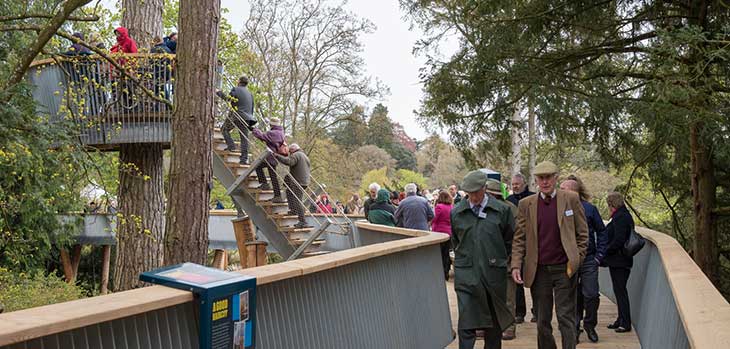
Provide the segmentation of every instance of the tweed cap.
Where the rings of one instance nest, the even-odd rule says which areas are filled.
[[[496,195],[502,195],[502,187],[501,182],[495,179],[489,178],[486,183],[486,191],[487,191]]]
[[[274,126],[281,126],[281,122],[279,118],[273,117],[272,116],[269,120],[269,125]]]
[[[549,175],[558,173],[559,171],[558,167],[552,162],[548,161],[544,161],[540,163],[534,168],[533,174],[536,175]]]
[[[483,188],[486,183],[488,178],[486,173],[478,170],[470,172],[465,176],[461,185],[461,189],[468,193],[470,192],[474,192],[478,191]]]

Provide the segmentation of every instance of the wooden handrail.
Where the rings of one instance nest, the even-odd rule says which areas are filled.
[[[669,285],[689,342],[692,348],[730,348],[730,332],[728,328],[730,321],[730,305],[676,240],[668,235],[645,228],[637,227],[636,231],[650,241],[657,247]]]
[[[0,346],[12,344],[44,336],[87,326],[98,323],[127,317],[192,301],[193,297],[191,293],[161,286],[152,286],[144,288],[17,311],[0,315]],[[449,239],[445,234],[407,229],[389,227],[358,222],[358,227],[392,234],[409,236],[409,238],[370,245],[297,260],[241,270],[240,273],[257,277],[258,286],[281,280],[319,272],[398,252],[415,249],[424,246],[438,244]]]
[[[67,56],[59,54],[56,58],[47,58],[39,60],[34,61],[30,64],[29,68],[44,65],[55,64],[57,59],[60,61],[68,61],[77,60],[80,58],[91,58],[103,61],[107,61],[101,56],[96,54],[73,56]],[[110,57],[117,58],[124,58],[128,57],[133,58],[169,58],[173,59],[176,57],[175,54],[171,54],[163,53],[160,54],[156,53],[139,53],[127,54],[109,53]]]

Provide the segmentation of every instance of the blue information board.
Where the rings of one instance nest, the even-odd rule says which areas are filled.
[[[227,272],[191,263],[185,263],[162,268],[140,274],[140,280],[161,285],[193,292],[195,296],[195,300],[199,307],[199,349],[244,349],[253,348],[255,343],[254,333],[255,319],[256,279],[242,274]]]

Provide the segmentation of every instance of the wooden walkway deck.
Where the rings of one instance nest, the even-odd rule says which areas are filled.
[[[594,349],[640,349],[641,347],[635,332],[625,333],[619,334],[605,327],[615,319],[617,314],[617,307],[608,299],[602,296],[599,311],[599,322],[597,328],[599,339],[599,343],[590,343],[584,333],[581,334],[581,342],[577,348]],[[528,322],[532,315],[528,314],[525,323],[517,325],[517,338],[510,341],[503,341],[502,345],[504,349],[533,349],[537,348],[536,337],[537,339],[537,331],[536,324]],[[456,295],[454,289],[453,280],[446,283],[452,319],[452,322],[455,332],[458,321],[458,313]],[[558,330],[557,320],[553,318],[553,333],[556,338],[558,348],[560,348],[560,334]],[[452,349],[458,348],[458,340],[454,340],[447,348]],[[529,310],[531,306],[531,300],[529,296],[529,289],[526,290],[527,304]],[[474,348],[483,348],[483,341],[479,340]]]

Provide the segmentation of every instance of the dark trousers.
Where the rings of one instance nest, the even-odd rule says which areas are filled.
[[[271,179],[271,184],[275,197],[281,197],[280,187],[276,170],[276,165],[271,165],[266,159],[257,166],[255,170],[260,184],[266,184],[266,178],[264,172],[265,167],[268,171],[269,176]]]
[[[248,161],[249,144],[248,140],[249,130],[249,126],[245,124],[235,115],[232,113],[224,122],[221,128],[222,133],[228,148],[229,149],[237,149],[236,145],[230,133],[234,128],[234,124],[239,129],[239,133],[241,145],[239,150],[241,151],[240,160],[244,162]]]
[[[288,175],[284,179],[285,184],[288,188],[286,195],[287,195],[287,200],[288,206],[290,211],[295,213],[298,217],[299,222],[305,222],[305,214],[304,207],[300,201],[302,200],[303,196],[303,190],[306,190],[307,186],[304,186],[300,189],[299,185],[295,181],[292,176]]]
[[[609,267],[610,276],[612,281],[613,290],[618,308],[618,318],[616,321],[619,326],[629,329],[631,328],[631,319],[629,298],[626,286],[630,273],[630,268],[622,267]]]
[[[515,316],[524,318],[527,313],[524,286],[518,284],[516,287],[516,305]],[[531,313],[533,317],[536,317],[535,308],[535,299],[533,299],[533,305],[531,309]]]
[[[552,318],[553,302],[555,305],[563,349],[576,349],[576,337],[577,333],[575,324],[577,276],[568,277],[565,264],[559,265],[539,265],[537,269],[531,289],[532,296],[536,301],[538,336],[538,349],[553,349],[557,348],[551,325]]]
[[[489,328],[483,329],[485,331],[484,346],[485,349],[502,349],[501,343],[502,333],[500,329],[496,327]],[[459,349],[470,349],[474,348],[476,340],[476,329],[470,329],[466,330],[460,329],[457,331],[459,339]]]
[[[578,285],[580,291],[577,295],[576,318],[576,328],[579,329],[582,320],[584,328],[589,329],[594,329],[597,324],[597,314],[600,302],[599,294],[598,271],[598,265],[593,255],[587,256],[578,273]]]
[[[451,242],[452,241],[448,240],[446,241],[441,243],[440,246],[442,261],[445,278],[447,281],[449,277],[449,273],[451,266],[451,261],[449,253],[450,251],[451,246]]]

